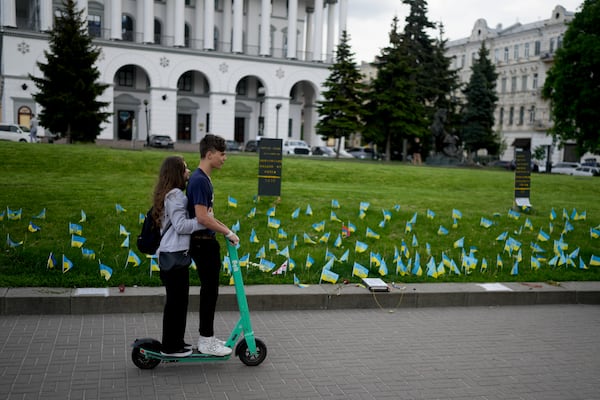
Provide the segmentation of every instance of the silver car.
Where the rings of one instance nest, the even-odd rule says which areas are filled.
[[[0,140],[6,140],[16,142],[32,142],[30,134],[29,128],[20,125],[8,123],[0,123]],[[32,141],[35,142],[39,142],[39,139]]]

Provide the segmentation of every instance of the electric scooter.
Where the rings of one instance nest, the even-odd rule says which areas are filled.
[[[249,310],[242,277],[237,250],[228,240],[227,246],[231,264],[230,268],[233,277],[237,300],[240,313],[240,318],[224,346],[231,348],[237,343],[235,349],[232,354],[238,357],[246,366],[257,366],[265,360],[267,355],[267,348],[264,342],[259,339],[255,338],[250,319]],[[231,354],[226,356],[217,356],[200,353],[196,348],[190,356],[180,357],[165,356],[161,354],[161,342],[151,338],[136,339],[132,345],[133,349],[131,355],[133,363],[140,369],[152,369],[162,362],[179,362],[183,363],[198,362],[225,361],[231,358]],[[243,333],[243,338],[237,342]]]

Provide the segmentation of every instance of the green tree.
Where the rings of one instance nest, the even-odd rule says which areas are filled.
[[[549,132],[562,143],[571,140],[575,140],[580,154],[589,151],[595,153],[600,153],[600,120],[598,116],[598,110],[600,103],[600,0],[586,0],[569,25],[565,33],[562,47],[557,50],[553,65],[548,72],[542,92],[544,98],[550,100],[551,113],[554,124]]]
[[[101,124],[107,120],[110,114],[102,111],[110,104],[96,100],[109,85],[97,83],[100,73],[94,65],[101,51],[93,45],[91,37],[87,34],[87,24],[83,17],[83,12],[76,10],[74,0],[63,0],[61,14],[55,18],[55,25],[50,34],[49,51],[45,51],[46,63],[37,63],[44,77],[30,76],[40,91],[32,97],[44,108],[39,114],[40,124],[56,134],[67,137],[68,141],[94,142],[101,130]]]
[[[364,138],[384,147],[386,160],[390,160],[392,147],[397,148],[402,145],[403,140],[410,137],[423,137],[428,131],[423,104],[419,101],[415,79],[416,71],[411,65],[411,61],[408,50],[398,30],[398,18],[394,17],[391,30],[389,34],[390,44],[382,50],[374,64],[377,70],[377,75],[371,85],[368,95],[367,109],[368,113]]]
[[[351,51],[347,32],[343,30],[341,39],[337,47],[335,63],[329,68],[330,74],[323,85],[325,89],[322,93],[324,100],[318,102],[318,111],[320,118],[316,126],[317,132],[326,140],[330,138],[340,139],[347,138],[351,134],[362,130],[363,100],[364,86],[361,82],[362,76],[354,61],[354,55]],[[336,157],[339,157],[339,152],[342,140],[338,140],[337,145]]]
[[[464,145],[470,154],[480,149],[487,149],[490,154],[497,154],[500,144],[497,134],[493,131],[494,121],[494,113],[498,99],[496,91],[496,82],[498,75],[493,64],[489,58],[489,52],[485,46],[485,42],[483,42],[479,50],[477,59],[471,68],[471,76],[469,82],[464,90],[466,102],[462,112],[463,120],[463,128],[461,137]]]

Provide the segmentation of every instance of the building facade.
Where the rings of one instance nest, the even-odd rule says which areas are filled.
[[[498,101],[495,114],[495,131],[499,132],[505,145],[501,159],[514,160],[515,143],[521,146],[529,146],[532,152],[540,146],[550,153],[551,163],[562,161],[579,161],[574,145],[569,144],[559,147],[546,132],[552,125],[552,117],[548,102],[540,97],[547,73],[553,64],[555,51],[560,47],[568,23],[574,18],[574,13],[557,4],[552,11],[548,19],[526,24],[517,23],[504,29],[501,25],[491,29],[484,19],[477,20],[469,37],[447,42],[447,56],[452,58],[452,67],[457,71],[461,83],[468,84],[471,73],[471,69],[483,42],[489,51],[491,60],[496,65],[496,71],[499,75],[497,85]]]
[[[317,118],[316,103],[323,89],[322,84],[329,74],[328,68],[334,58],[334,46],[345,29],[348,0],[76,0],[77,8],[83,10],[90,34],[101,51],[97,64],[101,82],[110,85],[99,100],[108,102],[112,118],[104,125],[99,140],[144,140],[152,134],[170,135],[175,141],[196,143],[208,132],[242,143],[260,136],[302,139],[315,146],[322,143],[315,130]],[[28,125],[31,114],[41,110],[32,97],[37,89],[28,75],[42,76],[36,62],[45,62],[44,51],[48,49],[48,30],[52,29],[54,17],[62,6],[62,0],[0,0],[0,40],[2,121]]]

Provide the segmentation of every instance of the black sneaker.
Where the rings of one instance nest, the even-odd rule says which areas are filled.
[[[192,344],[184,343],[183,346],[184,349],[189,350],[193,350],[193,346]]]
[[[161,351],[161,355],[169,357],[186,357],[191,355],[192,354],[192,350],[191,349],[181,348],[181,349],[171,352]]]

